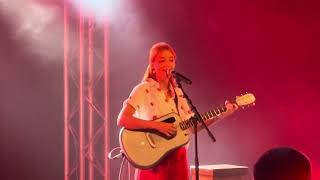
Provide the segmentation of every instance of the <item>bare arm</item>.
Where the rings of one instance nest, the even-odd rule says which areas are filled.
[[[148,121],[137,118],[133,116],[134,112],[136,111],[133,106],[129,105],[131,104],[126,104],[122,109],[119,114],[117,121],[117,125],[120,127],[123,127],[127,129],[137,130],[138,129],[152,129],[157,130],[162,133],[168,136],[170,136],[176,133],[176,128],[173,124],[160,122],[154,121]]]
[[[135,111],[134,107],[129,104],[126,104],[122,109],[119,114],[117,121],[117,125],[120,127],[124,127],[128,129],[155,129],[153,121],[147,121],[139,119],[133,116],[136,110]]]

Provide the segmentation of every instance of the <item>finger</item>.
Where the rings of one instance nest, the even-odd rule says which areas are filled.
[[[226,105],[227,110],[233,110],[233,105],[229,103],[227,104]]]
[[[170,132],[168,131],[163,131],[162,133],[167,136],[170,136]]]
[[[172,136],[174,136],[176,133],[176,131],[171,131],[168,133]]]
[[[175,136],[176,134],[176,132],[170,132],[171,137],[172,136]]]
[[[171,133],[175,133],[177,131],[174,129],[169,129],[170,134]]]

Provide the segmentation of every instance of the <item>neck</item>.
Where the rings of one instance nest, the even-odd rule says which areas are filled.
[[[164,80],[160,81],[158,79],[158,81],[160,85],[160,88],[164,90],[167,90],[169,86],[169,79]]]

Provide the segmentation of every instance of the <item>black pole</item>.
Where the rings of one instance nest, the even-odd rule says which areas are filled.
[[[193,104],[191,100],[185,92],[181,85],[181,81],[185,81],[184,82],[186,81],[182,79],[182,80],[177,76],[175,76],[175,78],[179,88],[182,90],[183,94],[192,110],[194,112],[196,120],[194,124],[195,143],[195,166],[196,176],[196,180],[199,180],[199,165],[198,148],[197,128],[198,121],[200,121],[203,125],[207,131],[208,134],[212,141],[213,142],[217,141],[216,140],[215,138],[204,122],[195,106]],[[187,83],[190,84],[192,83]]]

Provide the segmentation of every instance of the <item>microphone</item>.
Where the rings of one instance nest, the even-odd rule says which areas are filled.
[[[172,71],[172,75],[176,78],[176,80],[180,82],[181,81],[182,81],[187,84],[190,85],[192,84],[192,81],[188,78],[181,74],[175,71]]]
[[[168,78],[172,76],[172,69],[168,69],[165,71]]]

